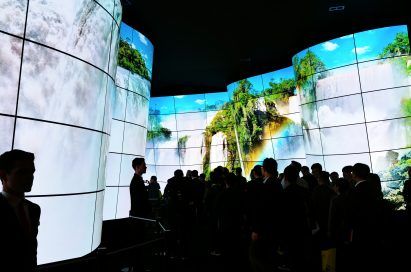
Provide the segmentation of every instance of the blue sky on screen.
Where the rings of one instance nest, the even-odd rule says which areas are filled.
[[[133,48],[137,49],[140,53],[145,61],[147,67],[151,74],[152,70],[153,58],[153,53],[154,49],[152,43],[142,34],[136,30],[124,23],[121,23],[120,33],[120,37],[125,40],[129,42]]]
[[[294,79],[294,73],[293,68],[291,65],[290,67],[267,73],[261,75],[264,87],[264,89],[270,88],[269,87],[269,83],[272,82],[276,83],[280,83],[281,80],[292,79]]]
[[[206,104],[206,109],[209,110],[217,110],[221,109],[224,104],[229,101],[227,92],[219,92],[217,93],[207,93],[205,94]]]
[[[176,113],[191,112],[205,111],[206,102],[205,95],[203,94],[194,94],[192,95],[182,95],[174,96],[175,100],[175,103]]]
[[[372,30],[366,31],[354,34],[356,44],[356,48],[358,57],[358,61],[364,61],[368,60],[377,59],[379,54],[381,53],[384,47],[386,47],[389,43],[393,42],[395,37],[398,33],[403,32],[408,33],[407,26],[403,25],[398,26],[388,27]]]
[[[314,46],[310,47],[310,49],[325,65],[326,69],[330,69],[356,63],[356,60],[354,46],[354,41],[352,34],[324,42]]]
[[[172,96],[167,96],[163,97],[152,97],[150,100],[149,107],[149,111],[150,115],[156,113],[153,111],[158,111],[158,114],[168,114],[175,113],[174,97]]]

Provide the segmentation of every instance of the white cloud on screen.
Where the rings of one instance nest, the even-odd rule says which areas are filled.
[[[335,43],[329,42],[325,42],[322,46],[324,50],[329,51],[333,51],[339,47],[339,45]]]
[[[140,33],[138,33],[139,37],[139,39],[144,45],[148,45],[148,43],[146,37]]]
[[[181,99],[185,97],[185,95],[178,95],[173,97],[176,97],[174,98]]]
[[[194,101],[196,102],[195,103],[199,104],[200,105],[204,104],[205,102],[205,100],[203,99],[198,99]]]
[[[364,54],[371,51],[371,47],[369,46],[362,46],[364,47],[359,47],[355,49],[352,49],[353,54],[354,53],[357,53],[359,55]]]

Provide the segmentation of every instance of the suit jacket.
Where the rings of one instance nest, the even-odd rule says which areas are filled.
[[[151,207],[148,198],[148,192],[144,184],[142,177],[137,175],[135,173],[130,184],[130,194],[131,204],[130,215],[133,216],[146,218],[150,216]]]
[[[0,269],[2,272],[15,271],[35,271],[37,266],[37,238],[40,215],[41,211],[40,206],[25,199],[25,204],[28,208],[29,218],[30,216],[31,232],[28,236],[24,231],[12,206],[8,202],[6,198],[0,192],[0,237]]]

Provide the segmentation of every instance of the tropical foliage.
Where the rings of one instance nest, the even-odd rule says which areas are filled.
[[[402,156],[398,160],[398,153],[392,151],[389,159],[393,162],[391,166],[386,170],[378,173],[383,180],[393,180],[387,182],[387,190],[384,190],[384,197],[390,201],[398,209],[405,209],[404,203],[401,192],[403,183],[407,178],[407,169],[411,164],[411,150]]]
[[[141,54],[138,50],[133,48],[126,40],[120,39],[119,47],[118,60],[118,65],[130,71],[139,75],[148,80],[150,80],[149,73],[144,60]]]

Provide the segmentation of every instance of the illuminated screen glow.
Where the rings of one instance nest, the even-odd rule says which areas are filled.
[[[109,142],[107,161],[106,182],[106,194],[105,198],[103,218],[107,220],[123,218],[129,216],[130,202],[129,186],[134,173],[131,165],[134,158],[145,156],[147,128],[151,82],[153,51],[153,46],[147,38],[139,32],[126,24],[121,23],[120,28],[120,33],[118,37],[119,43],[119,53],[117,59],[117,69],[112,112],[111,127],[111,136]]]
[[[0,153],[13,149],[21,149],[35,153],[36,174],[32,191],[25,195],[28,199],[40,205],[42,210],[38,238],[38,264],[50,263],[83,256],[91,252],[100,244],[101,236],[106,162],[113,95],[115,71],[117,60],[119,23],[121,19],[122,8],[119,0],[107,0],[103,1],[81,0],[66,1],[50,0],[13,1],[3,0],[0,3],[0,142]]]

